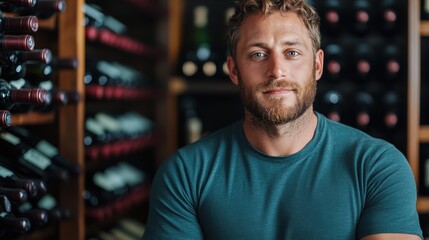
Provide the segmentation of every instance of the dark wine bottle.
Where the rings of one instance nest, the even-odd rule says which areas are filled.
[[[0,187],[0,195],[6,196],[12,204],[18,205],[23,203],[27,201],[28,199],[28,195],[26,191],[22,189],[16,188],[12,188]]]
[[[29,9],[34,7],[36,3],[36,0],[4,0],[0,1],[0,8],[2,11],[9,12],[14,12],[18,10],[25,9]]]
[[[73,175],[77,175],[82,171],[79,165],[73,163],[68,160],[59,152],[58,148],[49,142],[36,135],[31,133],[30,131],[23,127],[15,126],[5,130],[17,137],[24,142],[49,158],[53,162],[58,165],[66,169]]]
[[[343,76],[343,72],[347,72],[345,68],[346,66],[344,59],[345,59],[344,54],[343,48],[340,44],[334,43],[330,43],[332,44],[329,44],[324,48],[325,52],[326,59],[325,70],[327,78],[331,81],[339,81]]]
[[[17,89],[6,81],[0,79],[0,109],[8,110],[12,110],[14,105],[19,103],[20,104],[29,103],[27,104],[44,105],[50,103],[51,99],[51,95],[44,90],[39,88],[25,89]]]
[[[372,76],[373,76],[374,66],[374,59],[373,55],[374,53],[372,47],[369,43],[357,43],[356,46],[354,59],[355,67],[355,73],[354,77],[355,77],[357,82],[360,83],[368,81],[370,81]]]
[[[39,25],[38,18],[34,16],[4,16],[2,12],[0,12],[0,32],[4,34],[16,35],[23,34],[32,34],[36,32],[37,32]]]
[[[380,27],[384,34],[390,35],[393,34],[400,32],[402,26],[399,24],[403,21],[402,20],[401,8],[399,4],[400,1],[394,0],[383,0],[381,3],[380,14],[379,14],[381,18],[380,20],[381,27]]]
[[[2,154],[4,156],[10,166],[13,166],[15,170],[28,175],[47,181],[58,181],[66,182],[69,178],[69,173],[64,169],[58,166],[52,162],[53,161],[35,149],[30,147],[19,139],[19,138],[8,132],[2,131],[0,134],[0,143],[4,149],[8,149]]]
[[[17,188],[22,189],[26,191],[30,197],[35,197],[38,193],[38,188],[36,185],[36,181],[35,181],[31,179],[23,178],[16,175],[11,169],[4,165],[0,165],[0,186],[1,186],[9,188]],[[0,156],[0,162],[3,163],[8,162]]]
[[[330,89],[332,90],[329,90],[323,94],[322,102],[322,110],[327,117],[332,120],[338,122],[342,122],[343,120],[343,94],[339,91],[334,89]]]
[[[373,19],[372,18],[372,10],[371,12],[372,7],[369,0],[355,0],[353,6],[353,18],[354,16],[353,28],[357,36],[363,36],[369,33],[371,29]]]
[[[52,195],[51,194],[47,194],[39,198],[35,201],[32,201],[33,205],[34,206],[40,209],[42,209],[46,211],[48,215],[48,222],[49,224],[54,223],[56,223],[63,220],[67,220],[70,219],[71,215],[71,210],[66,208],[61,207],[58,203],[57,199]]]
[[[14,12],[20,15],[32,15],[37,17],[41,19],[46,19],[51,17],[56,14],[63,12],[66,8],[66,2],[63,0],[35,0],[35,4],[34,7],[30,8],[22,8],[14,9]]]
[[[30,51],[1,51],[0,54],[0,62],[4,65],[15,65],[19,63],[24,63],[28,61],[32,61],[44,63],[47,63],[51,62],[52,58],[52,54],[50,50],[45,48],[46,49],[38,49]]]
[[[13,208],[13,214],[18,217],[28,218],[30,222],[32,227],[38,227],[46,225],[48,222],[48,213],[44,210],[33,207],[31,203],[27,201],[27,202],[23,203],[18,206]]]
[[[355,92],[354,101],[354,107],[353,109],[355,113],[354,126],[360,129],[362,129],[366,130],[369,128],[373,121],[374,112],[373,112],[375,107],[374,104],[375,104],[374,97],[369,93],[364,91],[360,91],[356,93]]]
[[[35,43],[34,39],[32,35],[3,35],[1,36],[0,37],[0,50],[15,50],[30,51],[34,49]]]
[[[1,66],[0,79],[9,80],[7,81],[13,80],[17,80],[23,78],[25,74],[25,64],[17,62],[17,63],[14,64],[4,65]]]
[[[4,212],[0,212],[0,237],[4,236],[12,232],[15,233],[20,233],[20,234],[29,232],[31,229],[31,224],[29,220],[30,219],[17,217],[10,213]]]
[[[382,127],[385,129],[390,130],[397,129],[405,126],[401,126],[402,119],[405,114],[405,105],[404,107],[400,100],[401,98],[398,93],[398,92],[393,90],[389,90],[384,93],[382,99],[382,106],[381,104],[382,114],[381,118],[382,120]]]
[[[404,77],[402,73],[403,72],[404,64],[404,57],[400,47],[396,44],[386,44],[388,45],[384,46],[383,53],[383,60],[382,60],[384,65],[382,71],[382,76],[385,77],[388,83],[393,83],[404,80],[401,78]]]
[[[12,207],[11,203],[7,197],[8,196],[2,195],[0,195],[0,212],[11,212],[12,208]]]
[[[323,32],[330,34],[336,34],[340,33],[343,29],[344,17],[344,8],[341,1],[339,0],[327,0],[322,3],[321,12],[322,12],[321,17],[321,27]]]
[[[12,117],[11,113],[7,110],[0,110],[0,127],[7,127],[11,126],[12,122]]]

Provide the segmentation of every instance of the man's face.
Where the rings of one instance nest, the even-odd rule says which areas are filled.
[[[312,106],[316,93],[316,81],[320,78],[323,67],[323,53],[320,49],[314,56],[311,39],[305,26],[294,13],[282,13],[276,12],[267,16],[260,14],[250,16],[243,22],[240,33],[240,38],[237,44],[237,63],[229,58],[228,63],[231,79],[234,83],[239,85],[244,106],[259,122],[270,125],[276,125],[283,124],[296,119]]]

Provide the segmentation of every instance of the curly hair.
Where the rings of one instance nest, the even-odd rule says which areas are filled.
[[[227,43],[229,51],[234,59],[236,55],[236,45],[240,36],[240,27],[245,18],[250,15],[260,13],[268,15],[276,11],[287,12],[293,12],[297,14],[308,30],[309,36],[312,41],[313,49],[314,53],[319,50],[321,45],[320,22],[320,17],[314,8],[304,0],[239,0],[235,2],[234,13],[229,20],[227,24]]]

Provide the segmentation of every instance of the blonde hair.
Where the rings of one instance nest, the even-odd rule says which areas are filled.
[[[309,36],[312,42],[314,54],[319,50],[321,45],[320,22],[320,18],[315,9],[304,0],[240,0],[235,2],[236,3],[234,13],[229,20],[227,26],[227,44],[231,55],[235,60],[236,54],[236,45],[240,36],[240,28],[242,23],[247,16],[258,13],[262,13],[268,15],[276,11],[285,12],[293,12],[297,14],[308,30]]]

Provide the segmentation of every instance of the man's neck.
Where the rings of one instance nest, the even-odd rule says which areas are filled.
[[[310,107],[304,114],[294,121],[281,125],[277,125],[267,126],[256,123],[250,119],[249,113],[246,113],[246,115],[243,126],[243,130],[246,137],[252,146],[270,156],[287,156],[296,153],[306,146],[309,141],[313,138],[317,123],[317,117]]]

